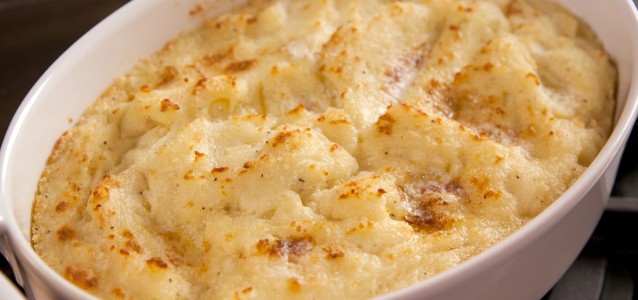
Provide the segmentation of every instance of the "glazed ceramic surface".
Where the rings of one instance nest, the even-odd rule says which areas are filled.
[[[192,16],[189,12],[198,5],[202,5],[205,15],[213,15],[227,10],[243,1],[157,0],[138,0],[131,2],[99,24],[77,42],[56,61],[34,86],[21,105],[10,126],[0,152],[0,250],[8,259],[30,298],[91,298],[91,296],[69,283],[51,269],[35,254],[29,242],[32,203],[38,181],[47,158],[57,138],[70,127],[69,118],[77,119],[81,114],[115,78],[129,69],[140,59],[151,54],[180,32],[200,24],[204,15]],[[615,128],[607,144],[586,172],[555,203],[513,235],[489,250],[452,269],[426,281],[380,298],[425,299],[538,299],[550,289],[574,260],[590,236],[602,213],[612,186],[622,150],[635,121],[638,101],[638,23],[634,6],[630,0],[564,0],[559,2],[586,21],[594,29],[617,64],[619,71]]]

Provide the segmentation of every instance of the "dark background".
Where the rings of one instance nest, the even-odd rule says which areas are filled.
[[[0,0],[0,138],[3,138],[13,115],[31,87],[44,72],[70,45],[101,20],[128,1],[120,0]]]
[[[0,0],[0,141],[4,139],[4,135],[15,112],[29,90],[44,72],[70,45],[101,20],[129,1],[122,0]],[[638,257],[636,235],[627,233],[636,230],[638,215],[634,212],[606,211],[592,239],[581,256],[593,252],[602,254],[609,265],[624,269],[637,282]],[[638,196],[638,155],[634,155],[638,149],[638,130],[634,129],[622,160],[613,194],[619,196]],[[6,262],[0,255],[0,270],[12,278],[12,273]],[[572,290],[568,294],[575,295]]]
[[[55,60],[74,42],[106,16],[128,2],[124,0],[0,0],[0,141],[2,141],[13,116],[22,100],[38,79]],[[13,280],[13,272],[4,258],[0,254],[0,270]]]

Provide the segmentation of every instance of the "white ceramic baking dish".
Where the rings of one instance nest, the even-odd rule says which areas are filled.
[[[103,21],[83,37],[61,56],[40,79],[27,96],[15,116],[7,133],[0,152],[0,249],[11,264],[28,297],[41,299],[56,298],[75,299],[92,297],[60,277],[34,253],[29,241],[32,202],[38,179],[53,145],[62,132],[70,127],[69,118],[77,119],[83,111],[112,81],[116,76],[122,74],[141,58],[149,55],[181,31],[201,23],[201,16],[192,16],[189,12],[199,4],[210,15],[227,9],[239,1],[165,0],[138,0],[131,2]],[[634,6],[630,0],[564,0],[559,1],[591,25],[598,34],[619,67],[619,84],[617,94],[616,125],[610,138],[600,154],[578,181],[545,211],[513,235],[494,247],[459,266],[426,281],[388,295],[381,298],[431,299],[539,299],[558,279],[573,261],[593,231],[608,199],[623,148],[635,120],[638,100],[638,23]]]

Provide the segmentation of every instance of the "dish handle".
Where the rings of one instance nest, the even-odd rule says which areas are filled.
[[[23,276],[15,255],[12,249],[11,242],[9,234],[9,229],[7,223],[7,217],[6,208],[4,205],[0,205],[0,252],[5,258],[9,263],[13,271],[16,280],[20,286],[24,286]],[[1,198],[0,196],[0,203],[4,203]]]
[[[4,274],[0,273],[0,290],[2,293],[2,299],[13,300],[21,300],[26,298],[24,296],[15,286]]]

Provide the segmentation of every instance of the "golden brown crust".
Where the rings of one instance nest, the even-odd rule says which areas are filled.
[[[34,250],[59,273],[78,286],[104,298],[224,299],[273,298],[368,298],[413,284],[457,265],[505,238],[547,207],[581,174],[602,146],[610,130],[615,70],[590,29],[568,13],[547,0],[477,1],[290,1],[258,0],[234,12],[205,21],[200,28],[183,34],[117,80],[55,144],[39,183],[34,205],[31,234]],[[193,8],[192,15],[205,16],[205,5]]]

